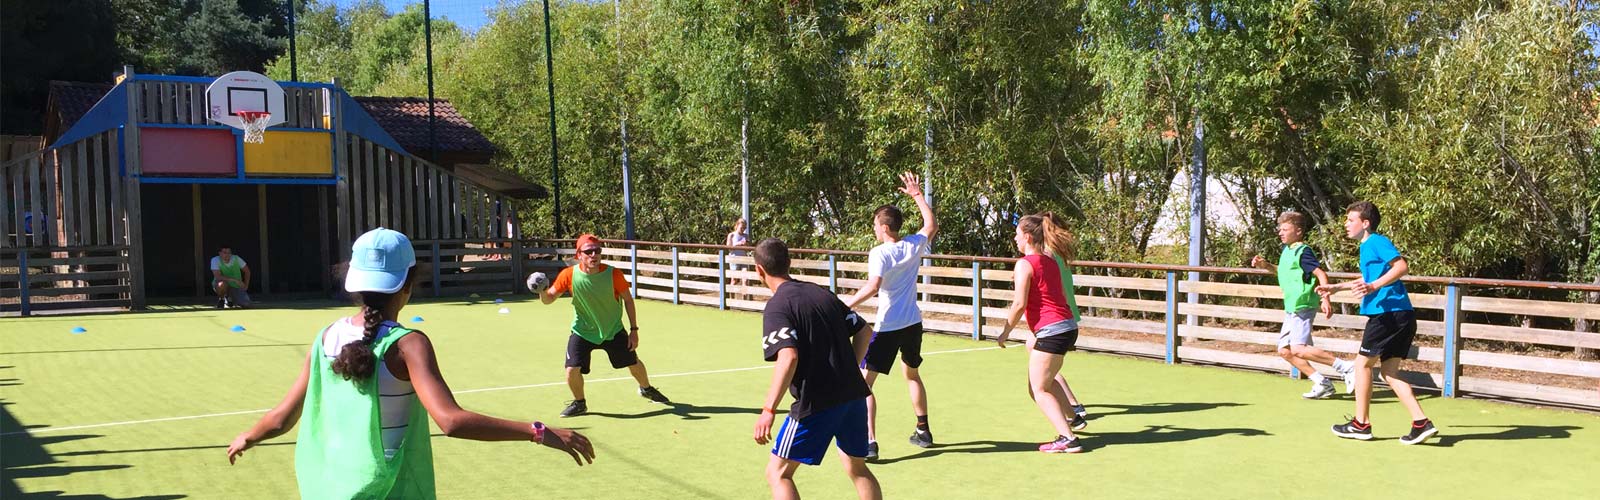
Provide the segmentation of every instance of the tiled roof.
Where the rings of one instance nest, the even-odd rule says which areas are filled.
[[[427,99],[410,97],[377,97],[363,96],[354,98],[379,125],[383,128],[408,152],[424,157],[429,149]],[[492,154],[497,149],[464,118],[447,99],[435,99],[435,110],[438,151]],[[61,128],[55,133],[65,132],[96,104],[114,86],[109,83],[98,83],[51,81],[50,86],[50,99],[55,102]]]
[[[375,97],[363,96],[354,98],[367,112],[380,125],[407,151],[426,157],[423,153],[430,150],[428,115],[428,102],[426,98],[404,97]],[[494,153],[495,147],[465,119],[449,101],[436,98],[434,110],[438,152]]]

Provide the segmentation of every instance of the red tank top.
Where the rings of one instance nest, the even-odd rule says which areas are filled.
[[[1065,297],[1060,270],[1053,258],[1045,255],[1027,255],[1022,259],[1031,265],[1033,273],[1030,287],[1027,291],[1026,317],[1031,330],[1073,318]]]

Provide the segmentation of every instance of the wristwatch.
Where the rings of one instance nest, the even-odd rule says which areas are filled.
[[[541,422],[536,421],[531,424],[534,436],[532,440],[533,442],[542,444],[547,427]]]

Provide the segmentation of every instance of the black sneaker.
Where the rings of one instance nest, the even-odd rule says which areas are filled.
[[[1087,418],[1088,412],[1084,405],[1072,405],[1073,412],[1080,417]]]
[[[1414,422],[1412,426],[1409,434],[1400,439],[1402,444],[1409,445],[1421,443],[1433,436],[1437,434],[1438,430],[1433,424],[1430,419],[1423,419],[1420,425]]]
[[[874,441],[869,441],[865,458],[867,460],[874,460],[878,459],[879,455],[878,450],[878,444]]]
[[[1348,423],[1335,425],[1332,428],[1332,432],[1337,436],[1350,439],[1365,440],[1372,440],[1371,425],[1358,422],[1352,417]]]
[[[655,403],[670,404],[670,400],[656,389],[657,388],[651,387],[639,388],[639,395]]]
[[[581,400],[575,400],[569,402],[568,406],[560,412],[559,416],[563,418],[581,415],[587,413],[587,409],[586,402]]]
[[[1071,428],[1075,431],[1080,431],[1086,428],[1088,424],[1087,419],[1083,417],[1076,414],[1072,414]]]
[[[909,437],[909,442],[914,445],[923,448],[930,448],[934,443],[931,431],[919,430],[921,429],[913,431],[915,432]]]
[[[228,306],[225,298],[219,298],[216,304],[216,309],[224,309]]]

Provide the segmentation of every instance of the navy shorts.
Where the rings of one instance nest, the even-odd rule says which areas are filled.
[[[839,449],[849,456],[862,458],[866,456],[868,447],[866,402],[864,398],[841,404],[796,420],[791,417],[786,418],[777,435],[772,454],[779,457],[809,465],[819,465],[825,455],[830,442],[836,441]]]
[[[922,363],[921,347],[923,334],[923,326],[920,322],[897,330],[875,332],[864,357],[862,367],[881,374],[889,373],[899,352],[907,366],[914,369],[919,368]]]
[[[1387,312],[1369,317],[1360,346],[1359,354],[1371,358],[1375,357],[1384,360],[1395,358],[1406,359],[1415,359],[1413,344],[1417,328],[1417,322],[1414,311],[1409,310]]]

